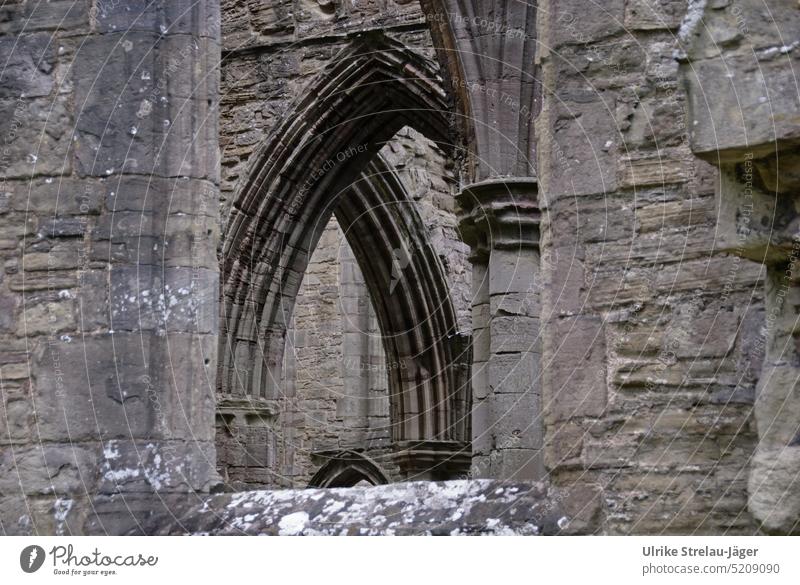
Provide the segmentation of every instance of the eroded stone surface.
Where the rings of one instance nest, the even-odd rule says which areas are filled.
[[[506,483],[486,480],[404,483],[368,488],[290,490],[270,492],[247,492],[214,496],[203,503],[183,509],[175,521],[167,526],[155,526],[154,531],[159,534],[176,534],[183,533],[225,535],[248,534],[277,535],[504,535],[549,535],[570,532],[571,518],[564,503],[564,495],[541,484]]]
[[[723,248],[735,255],[766,265],[765,300],[766,320],[762,322],[759,350],[764,356],[755,394],[754,416],[758,440],[749,471],[748,491],[749,509],[765,531],[796,533],[800,524],[800,425],[798,421],[798,347],[796,341],[796,324],[799,312],[797,259],[800,249],[797,224],[798,154],[800,150],[800,120],[795,79],[800,43],[793,38],[800,23],[800,9],[792,2],[778,2],[767,16],[755,1],[738,2],[697,3],[696,10],[702,13],[702,26],[687,27],[683,36],[682,73],[687,89],[693,153],[720,167],[720,206],[719,231]]]

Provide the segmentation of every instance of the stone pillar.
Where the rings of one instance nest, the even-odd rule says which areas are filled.
[[[440,60],[448,73],[446,80],[459,114],[455,120],[465,147],[464,171],[470,181],[476,182],[499,177],[527,177],[535,175],[536,145],[532,121],[540,109],[541,84],[537,78],[535,61],[537,46],[536,26],[537,3],[511,0],[421,0]]]
[[[539,110],[541,89],[536,74],[536,3],[507,0],[421,0],[440,59],[448,73],[447,82],[459,114],[455,120],[465,150],[461,168],[466,184],[459,197],[465,215],[461,225],[463,237],[472,247],[473,273],[473,414],[472,418],[473,452],[472,473],[478,477],[543,479],[539,365],[539,300],[535,284],[539,276],[539,214],[537,205],[536,150],[533,121]]]
[[[367,402],[368,424],[367,449],[387,448],[391,447],[391,426],[387,363],[379,322],[373,306],[369,302],[367,306],[368,316],[368,333],[366,361],[368,365],[368,387]],[[396,363],[390,365],[396,368]]]
[[[750,510],[762,520],[764,529],[800,533],[800,366],[800,346],[797,342],[797,324],[800,313],[800,239],[798,237],[788,262],[768,268],[765,299],[767,320],[767,332],[763,368],[758,382],[755,409],[756,426],[759,432],[759,444],[753,459],[748,485]]]
[[[370,378],[369,373],[368,353],[369,339],[368,334],[369,316],[368,292],[356,259],[350,247],[343,242],[339,249],[340,269],[340,284],[339,289],[341,308],[342,332],[342,359],[343,395],[337,398],[337,416],[342,422],[342,435],[339,439],[341,448],[353,448],[364,444],[368,426],[368,399]]]
[[[541,412],[541,342],[539,333],[540,307],[537,281],[540,276],[539,240],[539,211],[537,205],[537,184],[535,178],[490,180],[464,188],[459,200],[465,214],[462,220],[462,231],[473,249],[473,460],[473,476],[538,480],[545,478],[542,454],[543,436]]]
[[[482,234],[477,232],[471,244],[473,252],[470,259],[472,263],[472,362],[471,375],[472,397],[472,463],[473,475],[480,477],[487,477],[491,466],[489,458],[493,450],[493,436],[491,406],[488,377],[491,347],[490,343],[489,312],[490,305],[489,290],[489,273],[488,269],[489,253],[482,241]],[[469,230],[469,224],[464,229]]]
[[[764,358],[757,386],[754,412],[759,441],[752,458],[748,486],[750,510],[768,532],[797,532],[800,525],[800,346],[798,342],[797,324],[800,317],[800,232],[796,229],[800,222],[800,214],[795,207],[794,195],[800,188],[800,182],[792,178],[791,165],[787,165],[781,186],[792,193],[765,192],[769,162],[754,161],[751,154],[745,153],[740,164],[723,164],[721,169],[720,192],[719,244],[721,249],[766,265],[765,300],[766,323],[758,340],[758,352]]]
[[[12,278],[0,279],[14,297],[12,319],[25,375],[15,378],[13,397],[8,394],[6,360],[2,359],[3,400],[0,421],[13,421],[14,429],[0,429],[0,526],[8,533],[120,533],[137,528],[142,518],[190,493],[208,491],[216,480],[214,440],[214,384],[218,319],[218,226],[217,80],[219,21],[217,1],[178,0],[169,2],[84,2],[15,3],[5,14],[0,52],[18,67],[4,72],[3,93],[14,93],[14,102],[3,104],[4,108],[23,107],[13,159],[25,167],[5,168],[3,193],[9,193],[15,212],[9,215],[3,254],[18,266]],[[8,330],[0,332],[4,346]]]

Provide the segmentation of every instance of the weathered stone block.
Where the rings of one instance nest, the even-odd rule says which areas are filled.
[[[495,393],[508,393],[516,395],[529,392],[539,387],[541,374],[540,354],[528,352],[500,354],[493,355],[488,363],[489,374],[488,378],[490,390]]]
[[[163,441],[155,443],[147,442],[138,443],[126,440],[112,440],[104,443],[100,460],[100,477],[97,493],[105,495],[119,493],[187,492],[208,491],[215,478],[208,474],[212,467],[208,465],[208,457],[214,457],[213,444],[199,441]]]
[[[618,154],[614,145],[622,143],[614,118],[614,105],[615,97],[608,92],[584,91],[559,94],[558,116],[551,131],[555,146],[550,149],[551,159],[549,163],[552,170],[547,198],[550,202],[559,198],[572,198],[577,195],[609,194],[617,189],[616,167]],[[568,173],[560,168],[561,157],[568,157]]]
[[[550,472],[555,472],[569,467],[580,466],[585,432],[581,427],[572,422],[554,424],[547,428],[546,441],[544,452],[546,466]]]
[[[0,496],[79,494],[94,489],[94,474],[96,463],[96,454],[91,445],[66,445],[44,444],[38,446],[23,448],[0,447]]]
[[[472,448],[473,458],[483,455],[487,455],[491,452],[494,442],[491,427],[493,419],[493,413],[488,400],[477,400],[473,403],[471,412],[472,430]],[[473,467],[477,464],[473,461]]]
[[[692,164],[690,155],[684,152],[678,153],[672,153],[665,151],[654,156],[650,155],[635,155],[619,159],[619,187],[637,189],[653,185],[667,185],[673,183],[683,183],[690,180]]]
[[[8,160],[3,174],[7,178],[29,179],[32,175],[52,175],[69,174],[71,170],[71,143],[72,119],[67,97],[60,96],[54,99],[44,97],[32,99],[0,99],[0,135],[4,137],[4,161]]]
[[[109,275],[107,270],[86,270],[78,273],[78,289],[70,294],[75,297],[77,305],[77,318],[79,331],[86,332],[93,332],[99,329],[109,329],[108,279]]]
[[[152,374],[145,364],[148,359],[148,337],[142,339],[138,334],[113,336],[85,337],[69,341],[52,341],[36,350],[33,362],[36,379],[34,394],[37,411],[37,422],[41,440],[57,440],[69,436],[73,441],[130,437],[158,437],[164,429],[157,417],[156,398],[163,400],[163,389],[153,386]],[[115,364],[115,368],[108,369],[109,362]]]
[[[601,417],[605,411],[607,402],[605,334],[602,320],[598,318],[578,317],[559,320],[553,324],[553,337],[550,341],[549,358],[545,357],[545,363],[551,364],[544,370],[547,392],[544,397],[545,410],[549,419],[560,421],[582,417]]]
[[[585,44],[594,42],[623,30],[625,4],[624,0],[612,0],[600,4],[590,5],[572,0],[558,0],[550,3],[549,26],[552,37],[552,47],[558,47],[564,44]]]
[[[491,353],[527,352],[540,353],[540,322],[538,318],[522,316],[502,316],[505,312],[500,312],[498,316],[492,317],[490,326],[491,336]]]
[[[97,29],[102,33],[123,32],[155,32],[164,35],[184,35],[188,34],[205,37],[216,38],[220,32],[220,22],[219,3],[211,0],[127,0],[124,4],[109,2],[99,2],[90,13]]]
[[[164,179],[157,177],[128,175],[104,182],[102,193],[107,208],[115,213],[128,212],[144,213],[148,215],[159,215],[165,217],[181,214],[196,217],[209,217],[216,218],[220,215],[215,201],[218,189],[210,182],[183,177]]]
[[[14,443],[18,444],[33,439],[31,431],[34,420],[33,415],[33,406],[27,396],[21,393],[16,393],[6,390],[0,400],[0,444]],[[8,372],[9,366],[0,366],[0,377],[6,385],[8,378]]]
[[[89,29],[88,8],[89,0],[51,0],[45,4],[37,3],[15,2],[7,3],[0,11],[0,32],[18,33],[42,30],[59,30],[72,32]]]
[[[41,217],[39,220],[38,232],[46,237],[54,238],[65,237],[76,237],[81,236],[85,233],[87,224],[86,220],[82,218],[64,218],[55,215],[47,217]]]
[[[495,443],[503,449],[541,449],[544,442],[541,416],[542,406],[540,397],[531,390],[523,393],[507,394],[494,394],[491,399],[491,405],[493,416],[492,432],[495,437]]]
[[[499,487],[496,481],[421,482],[373,487],[323,490],[313,489],[291,492],[250,492],[238,495],[223,494],[214,497],[200,513],[200,506],[183,506],[184,512],[173,514],[179,520],[164,526],[164,518],[155,517],[145,525],[145,530],[165,534],[188,531],[193,533],[234,534],[280,534],[285,535],[342,534],[439,534],[443,535],[478,534],[557,534],[571,519],[562,512],[560,502],[567,497],[567,492],[532,483],[503,484]],[[498,519],[489,527],[488,518]],[[461,512],[454,516],[455,507]],[[345,505],[331,505],[338,501]]]
[[[697,61],[684,72],[689,100],[689,116],[693,152],[713,163],[742,161],[746,155],[760,156],[774,153],[776,141],[800,142],[800,105],[795,98],[796,91],[792,70],[797,68],[797,58],[787,55],[769,61],[757,61],[749,55]]]
[[[17,295],[7,294],[0,294],[0,332],[5,332],[10,331],[16,328],[18,315],[17,311],[21,300]]]
[[[547,476],[544,460],[543,452],[540,450],[526,449],[505,449],[498,453],[499,461],[494,476],[499,477],[507,478],[512,481],[533,481]]]
[[[79,267],[80,260],[80,256],[83,251],[83,242],[77,240],[73,241],[62,241],[58,242],[49,250],[45,252],[32,252],[23,255],[21,268],[25,271],[32,272],[37,271],[60,270],[71,270]]]
[[[52,291],[70,289],[77,285],[78,279],[75,273],[68,271],[45,271],[47,272],[20,273],[13,276],[9,282],[9,287],[11,291],[26,292],[44,290]]]
[[[626,4],[625,17],[625,28],[631,30],[644,30],[677,29],[680,25],[686,11],[687,4],[684,0],[632,0]]]
[[[205,85],[212,82],[202,74],[212,68],[203,59],[211,59],[210,40],[193,41],[186,37],[176,40],[140,33],[126,34],[130,45],[120,40],[109,57],[109,40],[105,38],[88,38],[73,68],[73,81],[77,103],[85,104],[76,122],[76,157],[79,172],[85,176],[107,176],[125,171],[171,177],[182,176],[217,179],[217,152],[205,147],[216,138],[216,111],[209,107],[208,98],[217,94]],[[181,60],[171,70],[169,64],[160,60],[164,54],[178,55]],[[115,67],[103,67],[110,58],[115,61]],[[104,75],[97,77],[97,70],[102,70]]]
[[[151,399],[155,402],[155,414],[163,428],[163,433],[166,438],[213,442],[216,404],[216,383],[218,339],[216,334],[208,334],[171,332],[167,337],[158,337],[151,345],[151,364],[156,373],[152,378],[152,387],[149,393],[157,392],[158,398]],[[204,463],[213,465],[213,461],[204,460]],[[157,411],[160,404],[161,412]]]
[[[678,147],[688,141],[685,106],[682,95],[666,99],[662,97],[639,100],[630,118],[630,126],[625,134],[625,150],[645,149],[662,151],[666,148]],[[690,169],[692,164],[686,164]]]
[[[9,102],[25,109],[25,103],[22,99],[46,96],[50,94],[54,85],[53,72],[56,58],[55,53],[55,45],[48,33],[22,35],[17,37],[11,36],[0,38],[0,60],[5,64],[0,75],[0,100],[7,99],[17,99],[21,101]],[[6,134],[6,144],[8,139]]]
[[[546,277],[549,281],[545,289],[544,296],[548,302],[546,306],[550,307],[553,315],[558,316],[575,314],[583,307],[586,301],[586,291],[584,286],[586,282],[585,266],[577,250],[570,248],[558,248],[555,254],[556,260],[555,265],[547,271]]]
[[[711,197],[674,201],[667,201],[638,208],[636,214],[637,225],[639,233],[656,232],[661,232],[672,229],[685,229],[695,226],[712,224],[717,218],[717,201]]]
[[[762,530],[782,534],[798,534],[797,520],[800,509],[800,490],[797,489],[798,479],[796,470],[800,468],[800,446],[780,446],[769,449],[759,449],[755,453],[749,478],[749,509],[761,524]]]
[[[17,334],[22,337],[46,334],[54,335],[66,331],[72,331],[76,327],[74,302],[68,299],[57,302],[40,303],[25,307],[22,313],[22,317],[17,327]]]
[[[45,220],[51,220],[58,216],[98,214],[102,205],[102,194],[104,187],[101,183],[94,183],[90,181],[80,181],[64,176],[56,178],[38,179],[22,182],[16,182],[12,185],[11,206],[15,211],[40,214]]]
[[[87,506],[85,498],[70,495],[62,497],[51,496],[35,497],[13,497],[0,498],[0,533],[8,536],[79,535],[83,533],[83,525],[84,517]]]

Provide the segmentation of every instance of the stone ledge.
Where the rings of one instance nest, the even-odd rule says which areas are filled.
[[[152,517],[152,533],[161,535],[182,534],[239,535],[550,535],[572,532],[562,503],[567,497],[541,483],[511,483],[489,480],[459,480],[438,483],[417,482],[358,488],[259,491],[219,494],[179,511],[173,509],[169,523],[162,517]]]

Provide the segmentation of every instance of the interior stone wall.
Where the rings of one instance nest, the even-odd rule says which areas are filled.
[[[763,268],[721,251],[716,241],[719,200],[717,169],[691,155],[690,134],[695,123],[687,113],[686,93],[678,77],[678,33],[689,9],[684,1],[611,0],[603,3],[551,0],[540,3],[541,66],[545,90],[543,115],[537,121],[541,199],[545,221],[545,375],[548,471],[555,483],[581,485],[600,494],[608,533],[752,533],[756,527],[747,509],[747,470],[757,441],[752,416],[756,384],[764,354],[760,338],[764,320]]]
[[[241,0],[223,0],[222,5],[222,40],[220,137],[222,172],[221,195],[223,225],[228,215],[229,202],[236,187],[246,174],[253,152],[314,79],[351,40],[370,31],[381,31],[430,57],[435,58],[430,37],[418,3],[389,0],[374,1],[332,2],[337,8],[333,16],[319,9],[315,0],[287,0],[272,2],[249,2]]]
[[[345,425],[345,417],[363,418],[328,397],[303,396],[301,402],[279,401],[255,411],[220,410],[217,428],[237,428],[215,454],[213,383],[219,325],[217,244],[226,227],[232,196],[245,175],[254,151],[321,70],[354,38],[384,33],[433,58],[432,42],[417,1],[377,0],[321,3],[314,0],[224,0],[221,19],[215,2],[53,2],[9,2],[0,9],[0,58],[6,64],[0,85],[0,434],[0,533],[121,533],[171,530],[156,524],[217,486],[214,465],[219,462],[231,488],[305,484],[317,462],[287,453],[292,440],[309,454],[318,438],[355,445],[386,420],[382,410],[362,428]],[[747,508],[753,458],[768,470],[771,448],[788,454],[786,470],[797,464],[796,445],[786,431],[794,425],[796,384],[769,386],[760,378],[777,332],[781,343],[795,343],[796,277],[784,297],[761,263],[739,259],[770,248],[763,238],[743,253],[730,246],[731,228],[719,226],[745,176],[740,129],[730,123],[712,145],[706,117],[697,118],[698,93],[679,82],[679,60],[703,66],[704,84],[719,77],[725,55],[751,75],[754,67],[736,58],[753,55],[770,79],[783,80],[798,51],[795,41],[776,46],[761,9],[746,0],[539,0],[536,63],[541,76],[541,112],[504,95],[492,107],[515,109],[535,125],[535,163],[542,214],[542,277],[529,294],[543,299],[542,401],[547,489],[570,495],[569,521],[581,532],[754,534],[760,527]],[[470,269],[455,224],[456,169],[418,135],[405,130],[383,149],[416,201],[449,277],[460,328],[470,332]],[[332,310],[322,318],[302,311],[338,294],[373,329],[356,273],[326,259],[341,240],[332,225],[304,289],[297,317],[342,337],[341,350],[319,344],[307,355],[330,374],[330,389],[344,389],[357,378],[331,364],[350,356],[342,312]],[[797,124],[762,125],[761,95],[751,87],[747,97],[760,150],[754,153],[759,190],[782,192],[770,148],[779,143],[796,160]],[[779,433],[759,456],[756,394],[762,389],[783,391],[788,407]],[[761,522],[777,501],[789,510],[770,526],[777,531],[796,529],[796,501],[780,499],[795,479],[755,494]],[[761,192],[762,212],[784,221],[783,248],[770,268],[784,268],[794,235],[793,206]],[[795,88],[767,83],[780,114],[796,111]],[[496,490],[491,483],[462,482],[449,507]],[[681,42],[706,17],[707,34],[688,56]],[[781,0],[781,27],[796,26],[797,3]],[[286,383],[302,394],[308,390],[296,364]],[[287,515],[308,502],[302,493],[287,497]],[[404,492],[390,487],[363,497],[382,500]],[[793,190],[798,183],[791,163],[780,184]],[[310,411],[335,424],[319,427],[305,424]],[[239,501],[269,503],[272,497],[249,493]],[[770,326],[769,304],[779,305],[779,324]],[[437,493],[448,488],[426,483],[419,493]],[[219,22],[222,26],[222,59],[217,79]],[[727,112],[719,100],[709,112],[711,119]],[[515,519],[531,532],[540,518]],[[373,361],[380,353],[373,345],[360,354]],[[215,502],[223,508],[238,496],[221,495]],[[217,88],[221,90],[220,127],[216,125]],[[309,431],[300,441],[279,433]],[[350,504],[360,491],[337,494]]]
[[[313,475],[336,453],[348,449],[357,450],[378,463],[391,480],[399,478],[390,458],[390,421],[387,364],[376,317],[361,272],[336,220],[332,218],[313,254],[297,299],[292,325],[288,333],[285,360],[292,365],[284,368],[284,392],[290,397],[285,414],[279,419],[278,434],[287,444],[287,456],[291,461],[295,485],[308,485]]]

